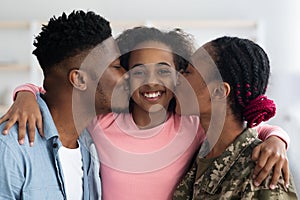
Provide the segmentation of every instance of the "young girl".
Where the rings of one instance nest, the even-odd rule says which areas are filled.
[[[188,39],[178,31],[163,32],[153,28],[139,27],[124,32],[118,37],[117,41],[122,53],[121,63],[129,72],[129,88],[131,96],[130,113],[111,114],[104,116],[100,116],[91,123],[88,129],[92,137],[97,143],[97,147],[101,164],[101,175],[103,186],[103,199],[171,199],[172,192],[190,162],[192,157],[200,145],[204,135],[199,125],[199,118],[195,116],[185,116],[181,117],[173,113],[174,107],[174,92],[177,82],[177,70],[180,65],[185,65],[189,63],[182,57],[189,58],[193,50]]]
[[[101,164],[101,176],[103,185],[103,199],[171,199],[174,189],[187,168],[193,156],[197,151],[205,136],[197,116],[180,116],[174,113],[174,91],[178,83],[176,70],[188,65],[188,61],[193,49],[188,37],[179,31],[162,32],[154,28],[138,27],[123,32],[117,39],[122,54],[121,63],[129,72],[129,88],[131,99],[129,113],[113,113],[95,118],[88,128],[96,144]],[[265,134],[261,139],[266,139]],[[279,138],[277,142],[283,142]]]

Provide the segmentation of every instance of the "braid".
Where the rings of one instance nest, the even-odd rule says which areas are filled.
[[[236,69],[233,70],[237,70],[238,69],[240,73],[240,76],[236,77],[237,80],[236,87],[239,87],[240,94],[238,97],[238,103],[243,107],[245,106],[248,100],[248,98],[250,95],[250,78],[251,78],[249,69],[245,66],[248,66],[249,65],[249,61],[246,59],[245,58],[244,54],[245,49],[240,40],[239,43],[232,43],[232,48],[231,53],[233,57],[232,59],[237,62]],[[240,51],[239,48],[242,48],[244,51]]]
[[[249,43],[245,43],[245,45],[246,49],[250,56],[249,58],[251,59],[252,67],[252,83],[251,85],[252,89],[251,91],[253,96],[255,96],[259,93],[263,93],[260,91],[256,91],[258,90],[258,86],[260,79],[258,70],[259,68],[259,63],[257,59],[257,57],[254,51],[258,50],[257,49],[253,49],[250,45]]]
[[[262,50],[258,51],[257,52],[257,53],[259,56],[263,64],[263,66],[267,66],[261,70],[264,70],[261,72],[263,72],[260,77],[262,79],[264,80],[261,81],[265,81],[264,85],[266,86],[260,89],[262,89],[261,93],[265,93],[267,88],[268,80],[268,79],[263,79],[266,76],[269,76],[270,71],[269,60],[267,54]]]
[[[259,72],[259,67],[258,65],[255,67],[253,67],[253,91],[252,90],[253,94],[251,95],[256,96],[257,96],[261,93],[266,93],[262,91],[257,91],[261,88],[258,87],[259,83],[259,80],[262,78]]]
[[[210,43],[217,55],[215,59],[216,64],[224,82],[229,83],[232,90],[229,96],[230,107],[237,118],[242,119],[247,121],[249,127],[255,126],[261,122],[267,120],[275,114],[275,105],[272,101],[263,96],[266,90],[268,82],[270,70],[269,61],[267,55],[262,48],[253,42],[247,39],[242,39],[235,37],[223,37],[212,41]]]
[[[220,52],[224,52],[223,55],[220,56],[219,61],[217,64],[217,66],[221,66],[221,63],[230,63],[232,64],[228,65],[228,69],[229,73],[228,74],[226,73],[226,80],[230,80],[229,83],[230,85],[234,85],[237,86],[233,88],[234,90],[230,98],[232,102],[236,101],[236,103],[243,106],[244,104],[242,96],[242,92],[244,91],[243,84],[242,85],[238,77],[242,76],[241,75],[240,64],[239,64],[237,59],[233,59],[232,57],[234,56],[234,53],[231,48],[229,51],[222,51]],[[236,97],[238,98],[234,98],[234,94]],[[220,74],[225,74],[225,72],[223,73]],[[232,79],[229,78],[231,77]]]

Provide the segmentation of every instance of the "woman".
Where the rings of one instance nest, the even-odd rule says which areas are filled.
[[[293,199],[297,199],[293,181],[290,176],[290,185],[285,185],[282,176],[279,181],[276,185],[272,184],[269,186],[273,178],[269,175],[260,186],[256,187],[255,183],[252,181],[252,177],[256,163],[251,158],[251,153],[255,147],[261,143],[257,136],[257,132],[252,128],[274,116],[275,112],[275,104],[265,96],[269,77],[270,69],[268,57],[261,47],[249,40],[232,37],[222,37],[207,43],[193,55],[193,63],[195,67],[190,66],[185,70],[184,75],[195,92],[199,103],[200,116],[202,125],[207,135],[207,142],[203,144],[201,148],[208,151],[201,151],[194,161],[192,167],[178,186],[174,194],[174,199]],[[220,113],[224,113],[224,124],[220,124],[218,137],[215,137],[215,132],[209,132],[213,117],[213,108]],[[280,170],[275,167],[274,171]]]

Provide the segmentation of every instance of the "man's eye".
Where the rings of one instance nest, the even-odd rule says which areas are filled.
[[[117,69],[122,69],[122,66],[120,65],[115,65],[114,68]]]

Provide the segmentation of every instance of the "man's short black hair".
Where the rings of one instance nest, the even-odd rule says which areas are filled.
[[[55,65],[59,63],[65,59],[76,55],[81,52],[85,50],[91,49],[111,36],[111,28],[109,23],[107,20],[91,11],[85,12],[81,10],[71,12],[69,15],[64,13],[57,18],[55,16],[50,19],[47,25],[43,25],[42,30],[39,35],[35,38],[34,45],[36,47],[33,53],[37,58],[44,72],[50,69]]]

